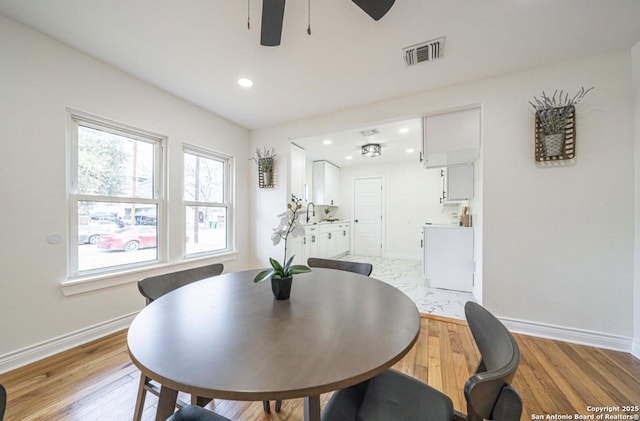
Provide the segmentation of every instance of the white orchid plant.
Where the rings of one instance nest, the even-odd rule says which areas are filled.
[[[283,213],[279,214],[280,221],[279,225],[275,228],[271,238],[275,247],[284,239],[284,265],[272,258],[269,259],[272,268],[264,270],[258,273],[254,279],[255,283],[271,278],[281,279],[288,278],[296,274],[309,272],[310,268],[304,265],[292,265],[295,255],[290,257],[287,261],[287,241],[290,235],[294,238],[303,237],[306,233],[300,221],[298,213],[302,207],[301,200],[292,194],[291,203],[287,203],[287,210]]]

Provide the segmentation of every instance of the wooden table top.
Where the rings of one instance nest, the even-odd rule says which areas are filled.
[[[407,296],[392,286],[372,278],[344,271],[315,268],[309,273],[295,275],[290,300],[277,301],[273,298],[269,281],[253,284],[253,278],[258,271],[235,272],[193,283],[165,295],[142,310],[131,324],[128,334],[128,347],[131,358],[144,374],[168,387],[200,396],[236,400],[270,400],[295,398],[316,395],[356,384],[380,373],[402,358],[417,340],[420,325],[417,307]]]

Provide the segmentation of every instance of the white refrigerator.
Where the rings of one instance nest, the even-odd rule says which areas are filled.
[[[469,292],[473,290],[474,276],[473,237],[473,227],[463,227],[452,225],[425,225],[423,229],[424,233],[423,248],[423,275],[429,282],[430,287]]]

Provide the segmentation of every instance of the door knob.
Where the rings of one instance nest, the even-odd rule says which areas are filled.
[[[353,221],[356,223],[360,222],[356,219]]]

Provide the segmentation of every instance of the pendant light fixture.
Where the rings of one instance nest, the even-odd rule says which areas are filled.
[[[381,148],[380,144],[375,144],[371,143],[373,144],[367,144],[362,146],[361,150],[363,158],[364,157],[377,157],[381,155]]]

